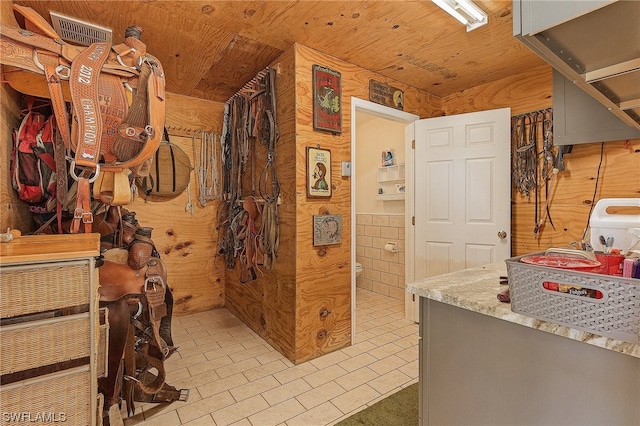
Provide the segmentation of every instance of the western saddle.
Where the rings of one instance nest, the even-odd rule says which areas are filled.
[[[172,294],[167,282],[167,270],[151,239],[151,228],[140,227],[134,214],[121,207],[131,201],[131,183],[133,178],[148,175],[148,166],[162,139],[165,117],[165,80],[161,63],[146,51],[146,45],[139,39],[142,31],[139,27],[128,27],[123,44],[96,42],[87,47],[65,43],[46,20],[31,8],[14,4],[13,9],[24,17],[25,28],[0,25],[0,55],[3,64],[44,75],[57,125],[56,147],[58,232],[100,232],[104,253],[98,260],[100,305],[108,308],[109,332],[108,374],[99,380],[99,390],[105,398],[103,418],[105,424],[122,423],[118,405],[125,400],[128,414],[134,413],[134,401],[155,402],[186,401],[189,390],[178,390],[165,382],[164,362],[176,349],[171,338]],[[66,228],[62,223],[62,207],[67,202],[68,176],[75,180],[73,187],[77,187],[71,222]],[[92,200],[106,205],[104,212],[94,216]],[[71,96],[69,109],[64,94],[68,90]],[[68,165],[65,155],[72,158]]]

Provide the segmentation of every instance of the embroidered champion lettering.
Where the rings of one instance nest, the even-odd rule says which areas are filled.
[[[84,98],[80,100],[84,114],[84,127],[83,142],[90,145],[94,145],[96,142],[97,134],[96,117],[96,113],[95,106],[93,100]]]

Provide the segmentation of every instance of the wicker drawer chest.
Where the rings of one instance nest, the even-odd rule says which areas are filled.
[[[56,424],[62,422],[75,425],[96,425],[97,389],[98,346],[100,327],[97,303],[97,272],[94,266],[94,258],[99,255],[99,234],[68,235],[24,236],[8,243],[0,243],[0,410],[4,421],[21,423],[34,421],[40,424]]]

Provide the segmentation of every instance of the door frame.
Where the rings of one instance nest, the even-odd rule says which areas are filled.
[[[351,97],[351,209],[351,277],[351,345],[355,344],[356,331],[355,324],[356,300],[356,279],[355,274],[356,252],[356,179],[355,179],[357,167],[356,160],[356,130],[357,126],[356,113],[360,111],[371,113],[392,121],[403,123],[412,129],[414,127],[409,125],[421,118],[417,115],[354,97]],[[405,218],[406,216],[407,206],[413,202],[409,192],[405,192]],[[406,250],[405,253],[405,277],[407,268]],[[409,225],[405,222],[405,236]],[[405,150],[408,161],[410,153]],[[407,144],[407,139],[405,130],[405,144]],[[406,311],[406,298],[405,296],[405,313]],[[406,176],[407,181],[410,176]],[[412,147],[408,146],[409,151]]]

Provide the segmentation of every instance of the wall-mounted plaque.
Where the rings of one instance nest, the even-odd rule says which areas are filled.
[[[307,147],[307,164],[306,168],[307,174],[307,180],[306,184],[308,197],[331,197],[332,193],[331,155],[330,150],[311,147]]]
[[[374,80],[370,80],[369,89],[369,100],[376,103],[402,110],[404,106],[404,92],[401,90],[383,83]]]
[[[313,77],[313,126],[314,130],[326,130],[335,133],[341,133],[341,73],[319,65],[313,65],[312,69]]]
[[[342,225],[342,215],[332,215],[324,214],[322,215],[313,215],[313,228],[314,232],[313,243],[314,246],[321,246],[341,243]]]

